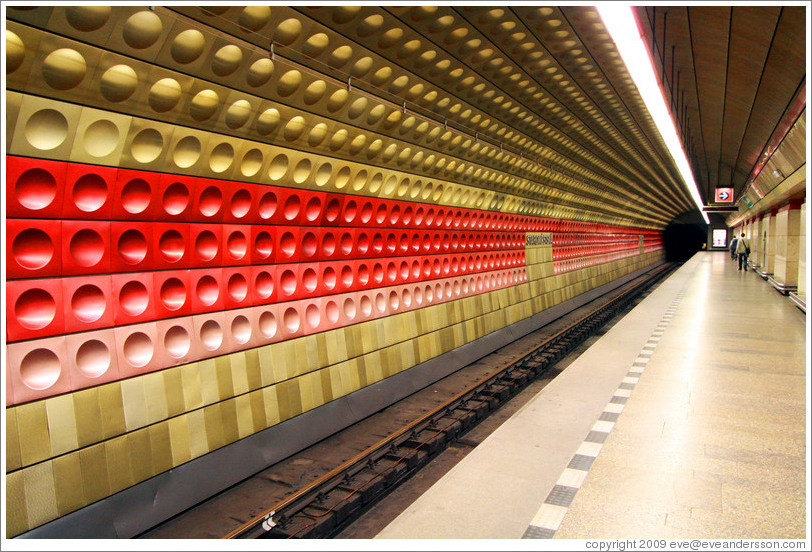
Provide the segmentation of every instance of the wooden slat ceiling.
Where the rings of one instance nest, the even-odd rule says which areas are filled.
[[[775,131],[781,126],[789,128],[793,122],[785,119],[798,115],[797,102],[805,87],[806,55],[805,6],[659,6],[637,8],[637,15],[665,90],[704,202],[713,203],[717,187],[734,187],[736,197],[741,196],[762,154],[768,147]]]

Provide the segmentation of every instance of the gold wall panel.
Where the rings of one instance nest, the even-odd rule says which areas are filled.
[[[265,113],[268,109],[254,108],[261,100],[255,96],[248,96],[227,88],[202,81],[191,87],[189,78],[184,75],[153,68],[145,81],[139,83],[139,89],[133,102],[125,103],[128,109],[132,106],[137,112],[149,111],[151,117],[159,117],[165,121],[179,122],[232,134],[239,134],[238,128],[248,128],[248,121],[254,114]],[[528,194],[532,190],[537,190],[529,195],[541,200],[584,207],[588,204],[602,212],[615,212],[611,222],[624,220],[622,215],[630,216],[627,197],[618,197],[616,201],[608,197],[585,199],[585,192],[576,187],[577,194],[546,188],[514,176],[522,173],[524,166],[533,169],[525,177],[532,178],[549,170],[527,160],[516,158],[500,168],[511,171],[506,173],[472,165],[463,171],[465,165],[461,159],[448,163],[446,171],[437,169],[446,162],[443,155],[462,146],[460,153],[479,150],[481,145],[459,135],[448,144],[443,143],[442,137],[454,135],[452,131],[445,130],[439,134],[439,150],[427,156],[426,161],[434,158],[437,164],[432,171],[423,171],[423,176],[444,176],[467,182],[475,186],[499,189],[514,193]],[[280,113],[280,120],[274,132],[274,137],[294,138],[293,143],[288,139],[281,142],[296,147],[312,148],[328,141],[326,137],[336,132],[335,114],[324,112],[334,118],[324,118],[276,104],[275,110]],[[378,142],[383,153],[378,160],[385,160],[388,152],[398,152],[398,158],[391,165],[403,165],[408,159],[404,154],[415,148],[411,144],[393,141],[384,135],[380,138],[368,137],[362,133],[357,136],[369,147]],[[69,50],[84,55],[92,61],[99,58],[98,54],[90,51],[91,47],[63,38],[46,35],[50,38],[44,42],[46,50],[54,49],[59,45],[71,47],[58,50]],[[126,62],[112,65],[115,61],[105,54],[107,58],[97,72],[103,77],[109,73],[129,68],[133,75],[141,74],[138,67],[132,69],[132,60],[122,57],[118,61]],[[103,99],[94,89],[81,88],[81,81],[75,86],[60,92],[68,94],[75,101],[85,102]],[[349,148],[342,154],[346,158],[356,158],[361,151],[353,148],[354,140],[348,140]],[[300,126],[307,131],[290,133],[290,122],[294,119],[302,120]],[[500,158],[507,154],[501,152],[497,153],[491,146],[483,146],[481,152],[488,151],[491,157]],[[207,93],[215,100],[198,100],[199,95]],[[320,138],[315,142],[311,131],[318,128]],[[49,93],[48,86],[43,84],[44,90],[35,89],[39,93]],[[410,170],[425,166],[411,162]],[[579,219],[583,218],[583,213],[567,213]],[[415,151],[419,157],[424,156],[419,146]],[[106,102],[105,107],[115,107],[115,103]],[[443,129],[432,122],[436,131]],[[304,97],[299,105],[307,104]],[[323,145],[320,150],[330,153]],[[370,102],[362,96],[359,101]],[[160,85],[168,81],[172,86]],[[208,107],[195,109],[200,104]],[[394,109],[389,113],[401,113]],[[432,131],[426,135],[432,138]],[[144,91],[149,86],[149,93]],[[613,202],[614,208],[608,205]]]

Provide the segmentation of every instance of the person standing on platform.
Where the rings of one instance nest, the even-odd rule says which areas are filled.
[[[738,270],[742,270],[747,271],[747,258],[750,252],[749,240],[746,239],[743,232],[737,242],[735,251],[738,257]]]
[[[730,255],[731,259],[735,261],[737,257],[736,253],[736,249],[737,239],[735,234],[730,243],[729,249],[730,251]]]

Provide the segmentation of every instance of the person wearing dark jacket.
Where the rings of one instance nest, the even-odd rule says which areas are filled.
[[[735,261],[737,257],[736,252],[736,250],[737,238],[734,236],[730,243],[729,249],[730,251],[730,255],[731,259]]]
[[[750,252],[749,240],[746,239],[744,233],[742,233],[740,239],[737,240],[736,249],[736,253],[738,257],[738,270],[742,270],[747,271],[747,258]]]

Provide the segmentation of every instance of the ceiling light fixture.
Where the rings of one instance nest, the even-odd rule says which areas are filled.
[[[703,211],[704,206],[691,170],[664,99],[663,92],[657,83],[655,72],[643,41],[630,5],[615,5],[611,3],[600,3],[596,7],[624,62],[675,163],[686,186],[705,222],[709,224],[708,215]]]

